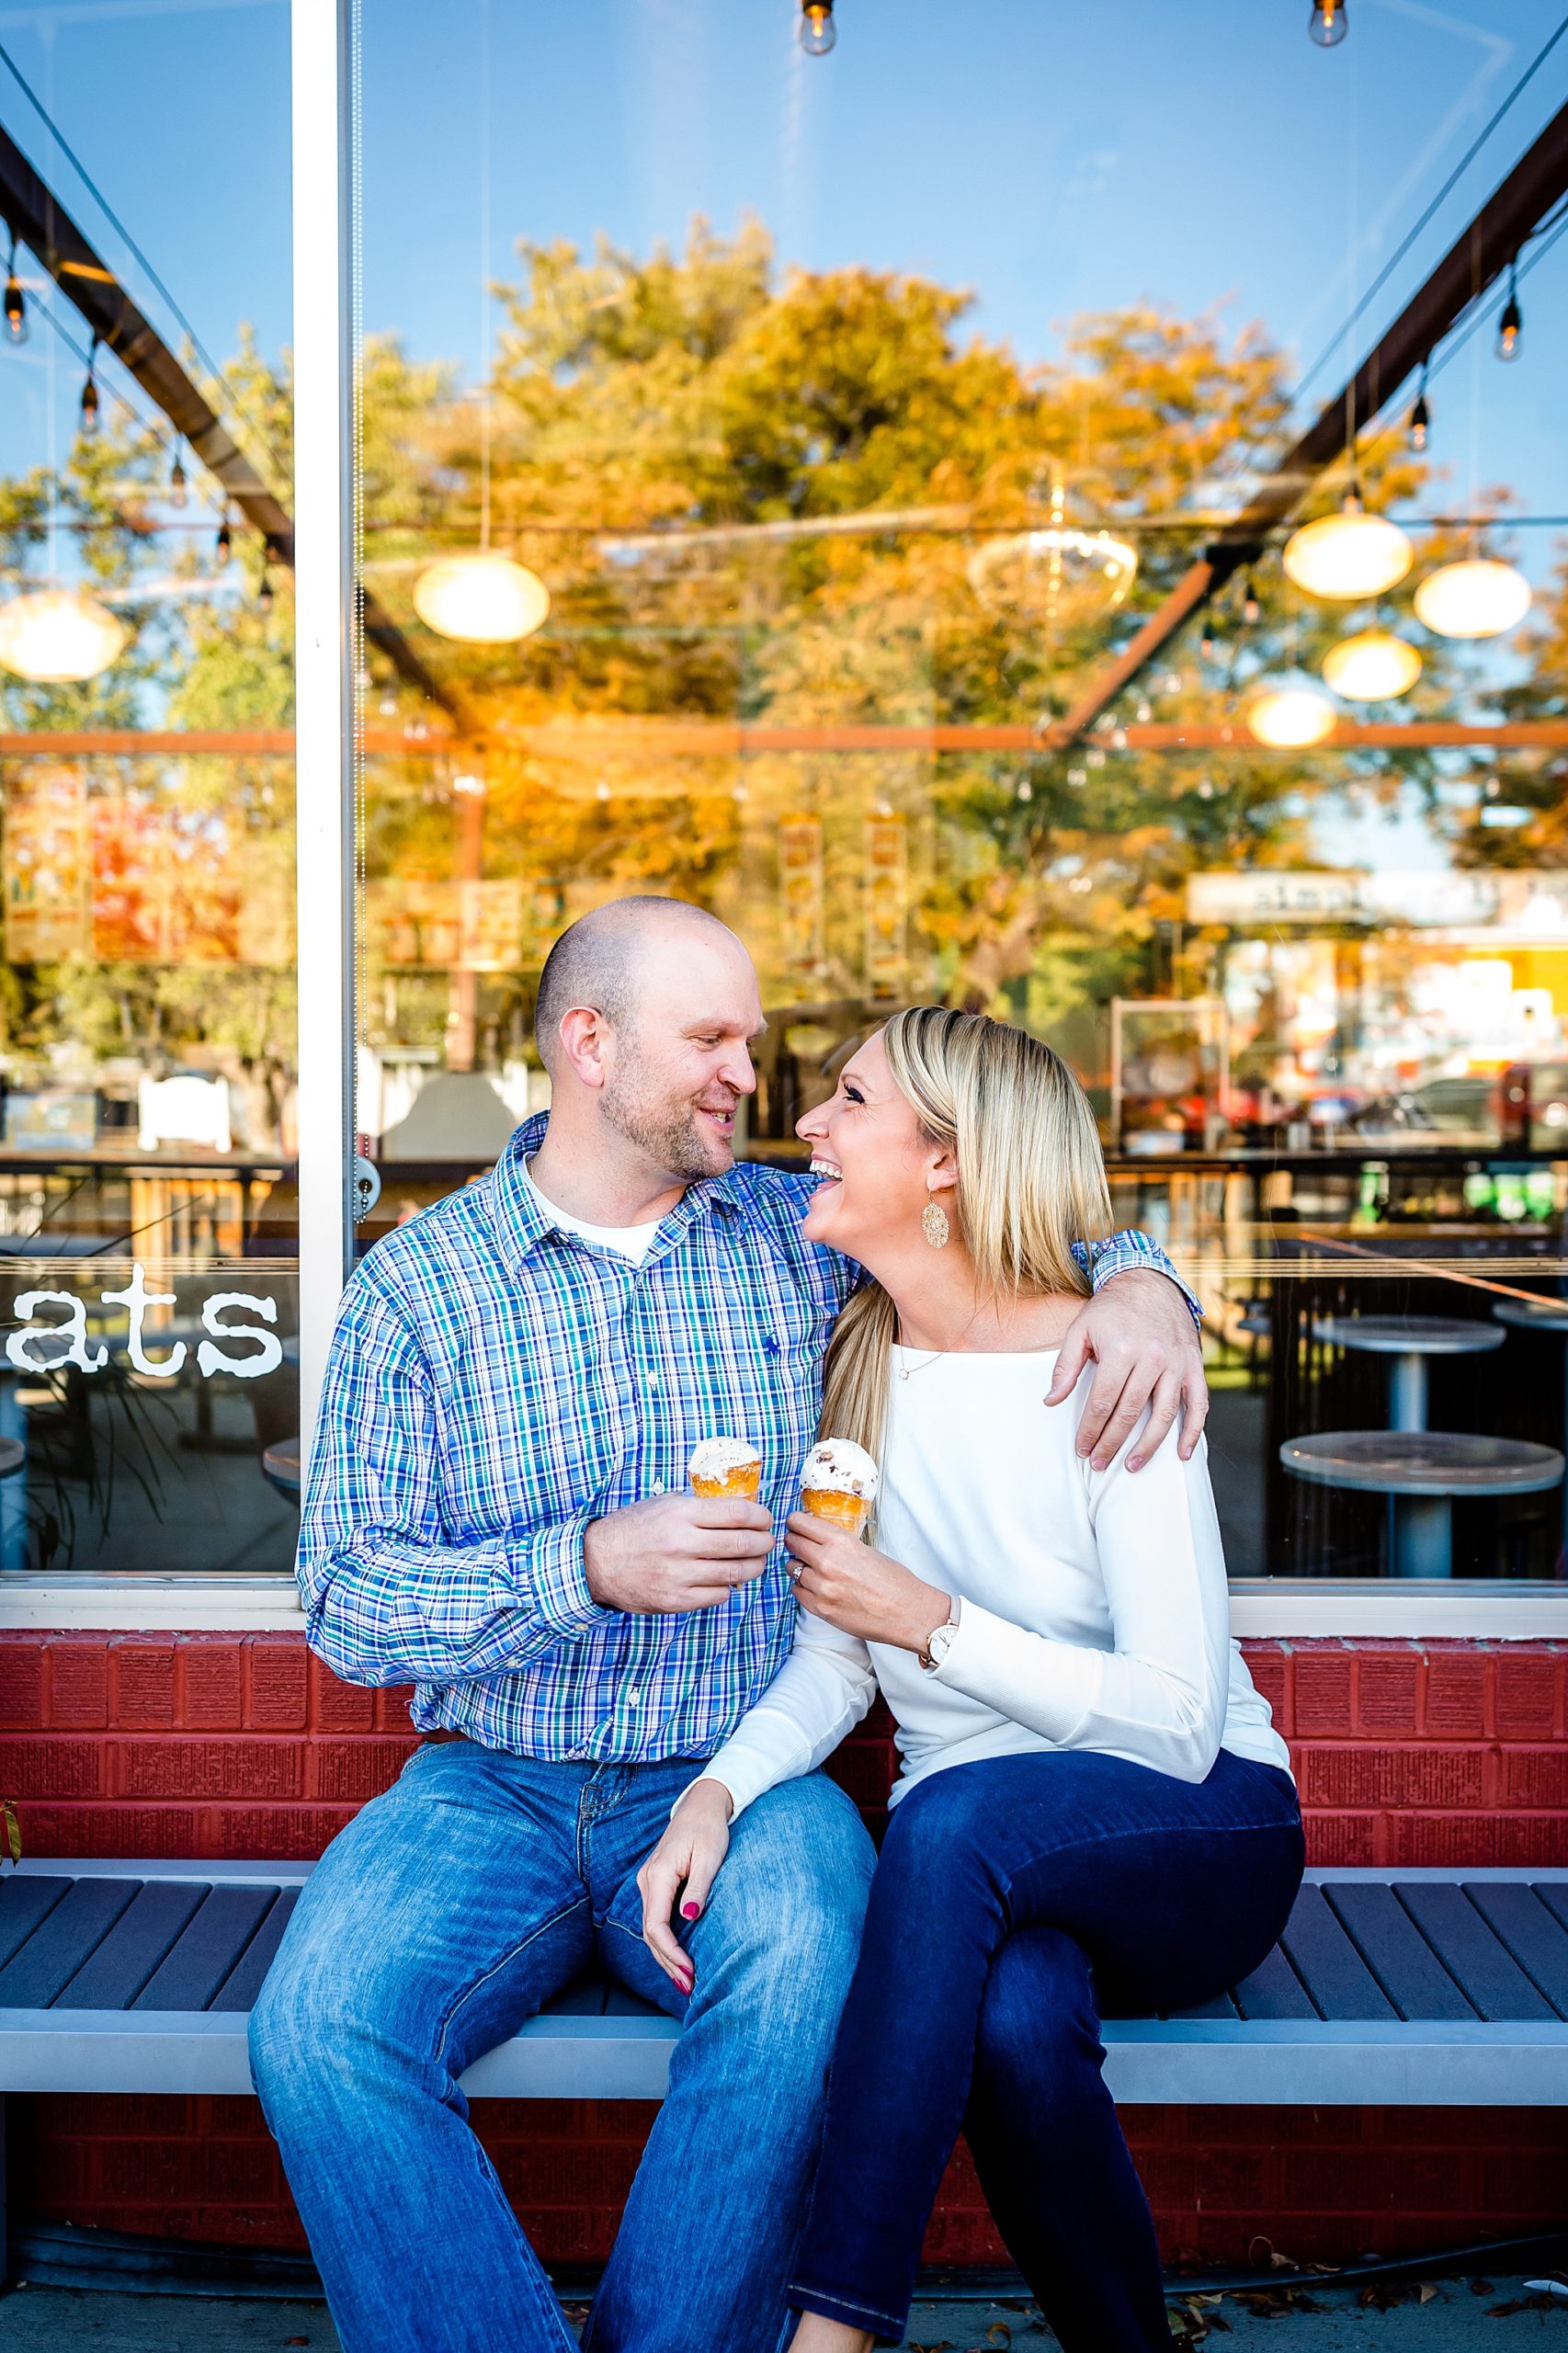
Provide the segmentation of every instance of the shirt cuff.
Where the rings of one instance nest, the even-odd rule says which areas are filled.
[[[1074,1244],[1074,1255],[1087,1266],[1093,1286],[1097,1290],[1104,1282],[1129,1271],[1155,1272],[1172,1281],[1185,1297],[1196,1326],[1201,1331],[1203,1313],[1200,1303],[1163,1248],[1150,1235],[1131,1229],[1092,1245]]]
[[[966,1596],[961,1603],[957,1630],[935,1671],[935,1679],[1057,1744],[1065,1745],[1095,1703],[1100,1683],[1100,1654],[1036,1634],[978,1606]]]
[[[507,1547],[507,1565],[517,1598],[530,1604],[540,1620],[559,1636],[579,1636],[614,1614],[599,1608],[588,1587],[584,1553],[584,1538],[597,1514],[585,1510],[540,1532],[518,1538]]]

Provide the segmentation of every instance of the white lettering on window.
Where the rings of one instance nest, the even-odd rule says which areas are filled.
[[[100,1296],[104,1305],[126,1304],[129,1312],[128,1352],[132,1368],[139,1373],[155,1379],[172,1378],[181,1370],[187,1353],[186,1343],[178,1340],[166,1357],[157,1360],[148,1357],[142,1341],[146,1311],[149,1305],[175,1305],[175,1294],[153,1294],[147,1291],[144,1267],[139,1261],[134,1263],[130,1285],[122,1291],[103,1291]]]
[[[238,1379],[254,1379],[274,1370],[282,1360],[282,1345],[273,1334],[252,1325],[228,1324],[220,1320],[223,1310],[246,1308],[268,1324],[276,1323],[278,1311],[276,1300],[237,1291],[210,1295],[202,1308],[203,1329],[218,1337],[260,1343],[254,1352],[236,1357],[219,1348],[210,1340],[202,1340],[198,1348],[198,1366],[203,1377],[224,1371]]]
[[[32,1290],[19,1296],[15,1304],[17,1316],[28,1319],[42,1304],[60,1305],[69,1311],[63,1322],[51,1324],[28,1324],[7,1336],[5,1354],[12,1365],[28,1371],[48,1371],[68,1363],[88,1371],[99,1370],[108,1360],[108,1349],[91,1345],[87,1335],[85,1301],[79,1296],[54,1290]],[[41,1340],[55,1343],[42,1358],[29,1355],[29,1343]],[[68,1344],[62,1353],[58,1343],[63,1338]]]

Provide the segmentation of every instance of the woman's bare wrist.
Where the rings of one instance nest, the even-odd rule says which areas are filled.
[[[676,1811],[689,1804],[703,1806],[722,1804],[723,1821],[727,1824],[733,1819],[734,1809],[734,1797],[726,1785],[715,1776],[706,1775],[700,1777],[688,1787],[677,1802]]]

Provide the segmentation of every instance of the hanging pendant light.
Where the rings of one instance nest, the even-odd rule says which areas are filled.
[[[1303,748],[1323,742],[1334,730],[1336,715],[1332,701],[1317,688],[1305,685],[1283,685],[1266,689],[1252,701],[1245,713],[1246,726],[1256,741],[1272,748]]]
[[[800,45],[811,55],[824,55],[832,50],[836,40],[836,30],[833,18],[834,0],[801,0],[801,12],[798,31]]]
[[[1419,652],[1408,642],[1388,631],[1372,629],[1345,639],[1331,648],[1324,662],[1323,675],[1329,687],[1344,699],[1358,701],[1390,701],[1408,692],[1421,675],[1423,665]]]
[[[84,438],[92,438],[97,435],[100,424],[101,404],[96,379],[96,363],[99,339],[95,333],[92,338],[87,363],[87,369],[79,404],[79,429]]]
[[[1366,514],[1357,489],[1349,490],[1339,513],[1314,520],[1295,531],[1284,547],[1282,561],[1287,575],[1306,593],[1327,600],[1358,601],[1381,595],[1405,576],[1414,562],[1414,549],[1406,534],[1386,517]]]
[[[1470,640],[1497,636],[1517,625],[1530,608],[1531,592],[1528,580],[1512,565],[1498,560],[1473,558],[1444,565],[1427,575],[1415,589],[1415,605],[1418,618],[1435,634],[1450,639]]]
[[[48,589],[27,593],[0,605],[0,666],[33,682],[50,684],[85,681],[109,668],[124,648],[127,633],[119,620],[95,598],[72,591]]]
[[[1309,34],[1313,43],[1325,48],[1337,45],[1345,39],[1347,30],[1346,0],[1313,0],[1309,17]]]
[[[514,642],[536,632],[551,609],[549,591],[537,574],[510,559],[491,551],[444,558],[426,569],[415,586],[413,602],[419,618],[436,633],[458,641],[481,643]]]

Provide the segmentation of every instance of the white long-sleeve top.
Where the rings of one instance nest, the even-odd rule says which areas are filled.
[[[1183,1464],[1174,1432],[1137,1474],[1125,1469],[1126,1448],[1103,1472],[1077,1456],[1074,1438],[1093,1366],[1068,1402],[1043,1406],[1057,1353],[931,1355],[895,1348],[875,1545],[960,1603],[958,1633],[934,1673],[902,1648],[865,1643],[801,1609],[794,1650],[770,1688],[703,1769],[730,1790],[735,1814],[771,1786],[814,1768],[865,1713],[879,1685],[896,1721],[901,1768],[892,1802],[932,1771],[979,1759],[1064,1748],[1105,1752],[1195,1783],[1205,1779],[1220,1748],[1290,1770],[1289,1754],[1229,1632],[1228,1581],[1203,1445]]]

